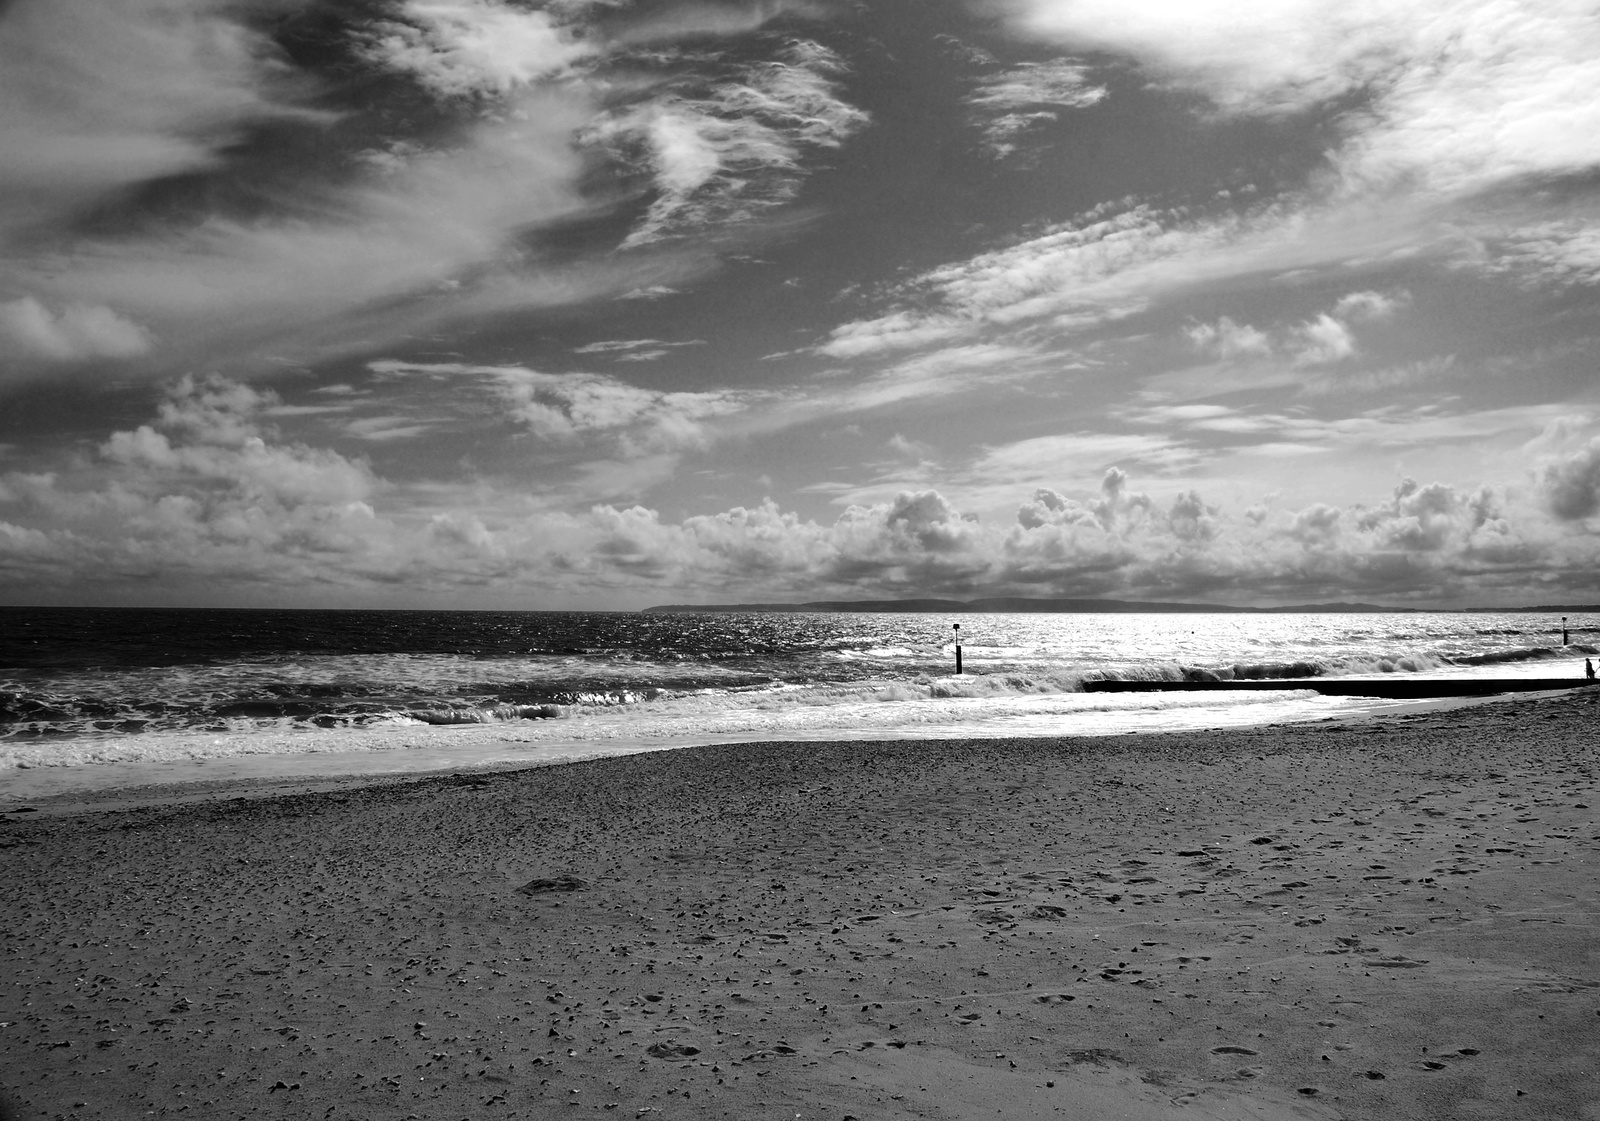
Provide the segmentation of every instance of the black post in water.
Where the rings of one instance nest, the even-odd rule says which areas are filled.
[[[953,624],[955,636],[955,673],[960,676],[963,672],[962,665],[962,649],[960,643],[960,624]]]
[[[1567,617],[1562,617],[1562,638],[1563,646],[1568,645],[1569,641],[1567,621]]]

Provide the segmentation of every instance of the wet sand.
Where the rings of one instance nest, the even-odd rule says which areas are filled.
[[[1600,695],[1589,690],[1367,721],[1100,739],[780,744],[698,748],[549,767],[231,797],[76,813],[4,813],[0,831],[0,1082],[17,1117],[549,1118],[596,1115],[656,1118],[1600,1118],[1600,943],[1595,735]]]

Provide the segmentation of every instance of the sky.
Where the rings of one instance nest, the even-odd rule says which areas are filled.
[[[1403,607],[1600,603],[1600,4],[1571,0],[95,0],[0,0],[0,604],[629,609],[655,604],[1012,595],[1279,605],[1351,600]]]

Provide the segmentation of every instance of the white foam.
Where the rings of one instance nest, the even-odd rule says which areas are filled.
[[[250,733],[162,733],[5,746],[0,759],[0,798],[37,797],[44,793],[224,778],[343,774],[389,774],[508,763],[534,764],[707,743],[1006,736],[1100,735],[1320,719],[1362,709],[1361,702],[1294,691],[1261,691],[1248,693],[1006,694],[995,696],[920,696],[906,701],[841,697],[824,704],[769,693],[765,706],[727,706],[725,696],[695,697],[579,712],[566,719],[452,727],[401,726]]]

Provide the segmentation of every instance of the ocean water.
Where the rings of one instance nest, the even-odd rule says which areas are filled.
[[[1294,690],[1129,694],[1083,693],[1086,679],[1289,678],[1402,674],[1429,676],[1578,676],[1600,637],[1600,617],[1572,616],[1564,646],[1558,617],[1532,614],[722,614],[42,609],[0,608],[0,795],[26,773],[50,768],[60,784],[115,785],[157,773],[142,765],[232,761],[271,756],[271,773],[427,769],[489,760],[467,728],[496,729],[494,757],[538,760],[736,740],[1099,734],[1314,720],[1372,708],[1373,702]],[[966,672],[953,674],[957,623]]]

